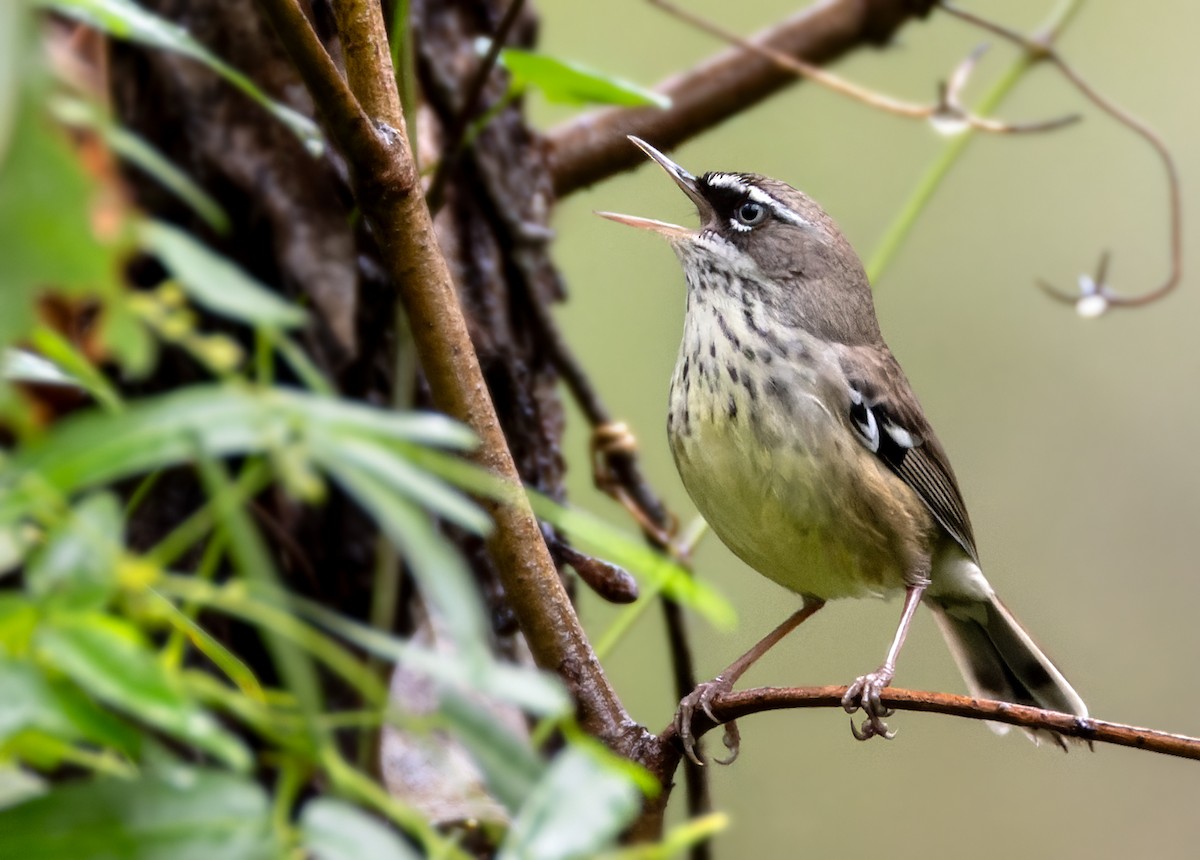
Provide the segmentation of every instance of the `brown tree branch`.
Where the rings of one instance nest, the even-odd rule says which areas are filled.
[[[581,115],[547,133],[547,153],[556,191],[560,197],[641,163],[639,152],[628,146],[626,135],[640,136],[661,147],[671,148],[743,111],[800,79],[765,57],[736,48],[721,53],[690,70],[660,83],[655,89],[672,100],[671,108],[610,108]],[[862,44],[885,44],[902,24],[913,17],[925,17],[934,0],[828,0],[811,6],[795,16],[756,35],[750,41],[786,55],[801,58],[813,64],[827,64]]]
[[[925,104],[906,101],[856,84],[811,63],[800,60],[738,36],[705,17],[677,5],[669,0],[647,0],[653,5],[696,28],[729,44],[765,57],[780,67],[875,109],[899,116],[996,134],[1037,133],[1056,130],[1079,120],[1078,114],[1025,124],[1014,124],[975,115],[961,104],[961,96],[987,45],[976,48],[957,68],[947,82],[940,84],[937,102]]]
[[[1028,729],[1052,730],[1070,738],[1130,747],[1178,757],[1200,760],[1200,738],[1193,737],[1013,704],[952,694],[892,688],[886,688],[881,696],[884,706],[892,709],[944,714],[972,719],[993,721]],[[847,689],[844,685],[795,688],[757,688],[718,696],[713,703],[714,714],[723,723],[764,711],[809,708],[841,708],[841,699]],[[697,736],[719,725],[698,711],[693,722],[693,731]],[[673,724],[660,734],[660,739],[677,749],[675,728]]]
[[[497,419],[447,265],[440,251],[403,125],[374,124],[351,93],[295,0],[258,0],[313,96],[326,131],[351,168],[361,209],[374,229],[384,266],[393,280],[411,320],[412,335],[437,408],[472,427],[481,440],[474,460],[516,487],[520,480]],[[629,719],[589,645],[523,493],[516,493],[507,505],[483,500],[497,527],[488,541],[488,549],[537,664],[566,678],[575,696],[584,729],[626,754],[631,745],[647,741]],[[359,59],[373,64],[378,86],[396,88],[389,63],[376,62],[380,54],[372,47]],[[387,43],[383,31],[368,19],[369,37],[375,46]]]
[[[347,77],[350,88],[365,112],[377,121],[386,123],[393,128],[403,128],[404,122],[398,89],[394,83],[395,75],[382,14],[382,5],[376,0],[337,0],[332,6],[345,59]]]

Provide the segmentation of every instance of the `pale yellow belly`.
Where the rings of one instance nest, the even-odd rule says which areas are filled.
[[[686,429],[673,419],[671,446],[685,487],[712,529],[735,554],[759,572],[794,592],[824,599],[886,594],[927,573],[928,558],[915,558],[913,546],[906,546],[890,523],[917,520],[932,525],[918,497],[869,452],[813,398],[799,398],[792,416],[755,415],[756,404],[744,397],[735,417],[694,391]]]

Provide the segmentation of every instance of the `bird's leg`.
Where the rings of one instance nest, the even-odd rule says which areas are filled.
[[[842,699],[842,705],[847,712],[852,714],[861,708],[867,714],[860,728],[855,726],[852,718],[851,723],[852,732],[857,739],[866,740],[877,735],[889,740],[895,735],[882,720],[894,713],[882,705],[881,694],[894,678],[896,660],[905,640],[910,625],[927,583],[923,581],[920,585],[908,585],[899,625],[885,661],[876,671],[860,677],[848,688]]]
[[[698,765],[704,764],[695,749],[696,740],[692,733],[692,720],[697,707],[715,723],[719,723],[711,708],[712,701],[719,695],[730,691],[734,683],[764,654],[789,633],[814,614],[824,605],[824,600],[813,598],[805,598],[803,606],[736,660],[712,680],[700,684],[680,702],[675,718],[676,729],[686,755]],[[736,723],[731,721],[726,724],[724,742],[731,755],[717,762],[723,764],[730,764],[738,755],[740,738]]]

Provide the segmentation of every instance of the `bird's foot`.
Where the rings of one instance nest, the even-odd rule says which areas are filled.
[[[733,683],[718,676],[712,680],[700,684],[689,694],[681,700],[675,718],[675,727],[685,754],[691,761],[698,765],[705,764],[696,749],[697,738],[692,734],[692,722],[697,709],[704,713],[714,724],[720,724],[712,709],[712,703],[717,696],[731,691]],[[718,764],[729,765],[737,758],[740,747],[740,733],[735,721],[730,721],[724,724],[724,744],[731,754],[726,759],[714,759]]]
[[[894,711],[884,706],[881,700],[882,691],[890,684],[894,676],[894,669],[885,665],[876,671],[860,677],[848,688],[840,702],[847,713],[852,714],[861,709],[866,714],[861,726],[856,726],[852,717],[851,722],[851,730],[856,739],[864,741],[877,736],[889,740],[895,736],[895,732],[889,729],[883,719],[893,715]]]

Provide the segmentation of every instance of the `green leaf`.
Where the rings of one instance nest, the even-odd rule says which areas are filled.
[[[260,533],[243,505],[239,503],[237,493],[222,467],[207,457],[202,457],[199,463],[201,477],[207,491],[215,506],[217,519],[223,528],[229,543],[229,552],[239,572],[246,581],[259,583],[280,593],[286,602],[291,598],[279,586],[280,578]],[[287,689],[295,696],[305,720],[310,740],[319,741],[320,734],[315,722],[323,700],[320,683],[307,654],[276,631],[260,627],[275,666]]]
[[[25,54],[22,37],[26,36],[31,17],[25,4],[21,2],[0,3],[0,164],[3,164],[11,139],[20,97],[21,64]]]
[[[33,773],[22,768],[10,765],[0,765],[0,810],[32,799],[44,793],[47,789],[47,784],[45,780]],[[0,9],[0,19],[4,12]]]
[[[0,525],[22,517],[34,500],[49,490],[65,496],[134,475],[191,461],[198,449],[213,457],[261,453],[309,431],[324,440],[335,430],[401,441],[461,447],[474,439],[465,428],[439,415],[397,414],[360,405],[340,403],[332,398],[281,389],[261,389],[233,384],[195,385],[129,404],[122,414],[83,413],[56,424],[49,432],[0,465]]]
[[[515,815],[530,795],[545,771],[545,765],[534,752],[528,740],[515,735],[490,713],[474,702],[452,690],[444,690],[440,693],[439,712],[452,728],[455,736],[466,746],[476,764],[484,774],[489,791]]]
[[[541,717],[558,717],[568,712],[571,703],[556,676],[538,670],[491,660],[466,659],[458,655],[450,655],[425,649],[348,618],[312,601],[293,597],[293,604],[297,613],[306,617],[368,653],[392,662],[402,663],[428,675],[439,684],[464,690],[474,690],[482,695],[515,705],[525,711]]]
[[[595,860],[669,860],[682,856],[694,846],[717,835],[729,826],[729,817],[724,813],[709,813],[671,828],[660,844],[630,846],[612,853],[602,855]]]
[[[162,222],[149,221],[138,226],[138,237],[143,248],[157,256],[185,290],[196,302],[214,313],[248,324],[276,328],[287,328],[303,325],[308,317],[303,310],[288,302],[186,232]]]
[[[524,806],[500,849],[498,860],[569,860],[592,857],[596,852],[609,845],[641,809],[642,796],[633,781],[625,775],[598,761],[596,757],[578,747],[570,747],[559,754]]]
[[[474,502],[428,473],[416,468],[396,454],[373,441],[346,436],[332,435],[323,440],[315,440],[314,455],[331,472],[336,474],[344,468],[369,474],[393,491],[419,504],[433,513],[476,535],[487,535],[492,529],[492,520]],[[433,529],[432,524],[427,524],[426,528]]]
[[[0,700],[6,703],[0,710],[0,742],[28,729],[37,729],[56,736],[71,739],[80,738],[80,733],[74,723],[66,715],[64,706],[43,676],[31,664],[0,658]]]
[[[0,346],[7,345],[26,333],[33,324],[33,297],[48,286],[65,292],[90,292],[107,296],[115,295],[119,265],[115,244],[98,239],[88,215],[94,187],[64,137],[46,123],[40,109],[40,72],[26,68],[14,120],[0,120],[13,126],[6,140],[0,135],[0,293]],[[20,26],[22,45],[35,43],[35,37]],[[29,55],[23,49],[16,53],[22,60]],[[18,5],[21,22],[27,17]],[[11,91],[0,98],[11,98]]]
[[[586,511],[561,505],[536,491],[528,490],[530,501],[537,516],[553,525],[587,550],[635,574],[640,575],[678,602],[698,612],[719,628],[728,629],[734,626],[737,617],[730,603],[710,586],[694,577],[685,569],[670,559],[647,546],[640,540],[625,533]]]
[[[643,106],[650,105],[665,109],[672,105],[669,98],[620,78],[577,63],[557,59],[543,54],[512,48],[504,48],[499,54],[499,62],[512,73],[514,88],[537,87],[550,102],[569,104],[606,104],[626,106]],[[490,41],[482,37],[475,45],[481,55],[486,54]]]
[[[37,324],[30,334],[29,341],[43,358],[53,362],[69,374],[99,403],[111,411],[120,411],[122,398],[112,384],[68,338],[58,331],[44,324]]]
[[[536,515],[566,534],[598,557],[606,559],[648,581],[654,590],[661,590],[678,602],[700,613],[718,628],[728,629],[734,626],[737,618],[731,604],[710,586],[692,576],[687,570],[659,552],[647,546],[642,538],[632,536],[584,510],[562,505],[532,489],[524,488],[525,493]],[[451,457],[441,451],[401,445],[409,460],[418,466],[471,493],[513,504],[515,490],[492,474],[458,458]]]
[[[29,548],[30,541],[26,537],[21,526],[11,524],[9,525],[0,525],[0,578],[18,569],[23,563]]]
[[[0,743],[24,731],[35,730],[66,740],[86,740],[116,749],[128,756],[138,751],[138,735],[113,715],[98,706],[72,686],[62,682],[53,682],[43,676],[32,664],[0,657],[0,702],[6,703],[0,709]]]
[[[477,439],[468,427],[444,415],[431,412],[417,412],[399,413],[331,397],[312,396],[280,391],[277,396],[286,398],[288,406],[306,421],[330,435],[352,433],[369,437],[463,451],[473,450],[477,445]],[[475,467],[475,471],[484,474],[488,473]]]
[[[68,374],[55,364],[44,357],[21,349],[9,349],[4,351],[0,365],[0,375],[9,380],[45,386],[57,386],[83,390],[84,386],[76,379]]]
[[[0,593],[0,655],[15,656],[23,656],[28,650],[30,641],[37,626],[39,618],[38,610],[23,593]]]
[[[179,687],[146,644],[137,628],[116,618],[97,614],[60,617],[42,626],[35,635],[34,646],[41,660],[63,672],[82,688],[101,700],[146,723],[193,744],[215,756],[230,767],[240,771],[248,770],[251,763],[250,753],[238,738],[226,731],[212,716],[183,695]]]
[[[51,100],[50,107],[54,115],[59,121],[72,127],[88,129],[98,134],[113,152],[151,177],[185,203],[211,227],[219,233],[227,233],[230,228],[229,218],[217,201],[145,139],[114,122],[99,106],[80,99],[58,96]]]
[[[433,606],[436,617],[443,623],[465,659],[481,662],[487,660],[486,629],[481,601],[473,580],[462,558],[440,533],[424,511],[394,491],[374,474],[349,463],[327,458],[324,465],[348,494],[376,520],[382,530],[407,560],[424,598]]]
[[[356,806],[334,798],[322,797],[309,801],[303,808],[299,821],[305,849],[317,860],[415,860],[421,856],[386,825]]]
[[[117,569],[124,529],[121,503],[113,493],[101,492],[84,499],[47,535],[45,546],[32,557],[25,579],[26,590],[38,601],[51,602],[58,609],[97,609],[105,605],[117,587]]]
[[[315,158],[323,153],[325,144],[318,128],[312,120],[266,95],[254,82],[210,51],[182,27],[143,8],[131,0],[37,0],[38,5],[49,7],[64,15],[80,20],[117,38],[184,55],[202,63],[252,99],[286,125],[301,141]]]
[[[150,592],[154,599],[154,609],[171,625],[186,636],[196,650],[203,654],[233,682],[243,694],[258,703],[266,703],[266,696],[257,677],[247,664],[170,601],[155,592]]]
[[[277,860],[285,854],[273,835],[266,793],[252,780],[222,772],[179,768],[164,774],[151,774],[137,780],[101,779],[58,787],[32,800],[0,811],[0,857],[50,860]]]

